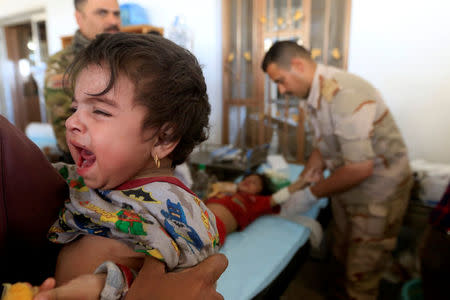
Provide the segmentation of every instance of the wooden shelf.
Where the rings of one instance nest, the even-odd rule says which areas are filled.
[[[304,162],[311,145],[306,136],[305,128],[309,129],[307,118],[306,102],[283,97],[277,90],[277,86],[261,71],[261,63],[265,53],[273,42],[281,40],[293,40],[308,49],[314,49],[316,54],[318,50],[321,54],[314,59],[318,62],[345,69],[347,65],[349,27],[351,7],[351,0],[324,0],[320,1],[308,0],[297,1],[289,0],[284,1],[264,0],[234,1],[222,0],[223,26],[223,114],[222,143],[246,147],[252,147],[270,142],[273,130],[279,130],[279,151],[287,158],[291,157],[298,163]],[[334,59],[335,49],[339,50],[340,58]]]
[[[130,26],[126,26],[120,28],[122,32],[133,33],[139,33],[146,34],[154,31],[159,33],[162,35],[164,34],[164,30],[162,27],[158,27],[150,25],[134,25]],[[64,48],[66,47],[72,43],[73,35],[69,35],[71,36],[65,36],[61,37],[62,47]]]
[[[143,34],[155,31],[160,33],[162,35],[164,34],[164,30],[162,27],[158,27],[149,25],[134,25],[130,26],[125,26],[121,28],[122,33],[123,32],[134,33],[143,33]]]

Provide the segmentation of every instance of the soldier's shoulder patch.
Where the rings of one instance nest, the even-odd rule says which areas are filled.
[[[333,99],[335,95],[339,92],[340,88],[340,86],[338,82],[333,78],[326,78],[321,75],[319,76],[320,84],[320,94],[326,101],[330,103]]]

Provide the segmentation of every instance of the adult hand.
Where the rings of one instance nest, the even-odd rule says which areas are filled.
[[[316,183],[323,179],[323,173],[321,170],[313,168],[309,168],[311,169],[306,170],[300,174],[297,180],[292,183],[289,187],[289,191],[291,194],[298,190],[303,189],[309,185],[312,184]]]
[[[313,168],[306,169],[300,174],[299,178],[303,178],[304,181],[310,184],[312,183],[316,183],[324,179],[323,172],[323,170],[319,168],[315,168],[311,167]]]
[[[156,295],[152,295],[152,299],[199,299],[224,300],[223,296],[216,291],[217,281],[228,265],[228,261],[225,255],[221,254],[217,254],[212,256],[211,256],[196,266],[179,272],[166,273],[167,288],[165,292],[161,291],[161,293]]]
[[[211,300],[224,300],[223,296],[216,291],[216,283],[220,276],[224,271],[228,264],[227,258],[221,254],[215,254],[193,267],[177,272],[164,272],[165,266],[155,259],[146,259],[145,263],[139,274],[133,283],[125,299],[166,299]],[[149,269],[144,265],[148,263]]]

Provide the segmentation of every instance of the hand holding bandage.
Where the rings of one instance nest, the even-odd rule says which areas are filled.
[[[294,191],[290,193],[288,198],[282,203],[280,212],[280,216],[287,216],[304,212],[308,211],[315,203],[318,199],[311,191],[310,187],[304,188],[305,187],[311,184],[319,181],[323,178],[322,173],[315,169],[309,169],[302,173],[297,181],[292,184],[296,185],[298,181],[304,181],[305,185]],[[300,188],[304,189],[299,190]]]
[[[281,205],[281,209],[280,214],[282,216],[286,216],[300,213],[308,211],[315,203],[319,199],[311,192],[310,187],[301,190],[296,192],[290,195],[289,199]]]
[[[284,188],[275,193],[272,197],[272,201],[277,204],[281,204],[285,202],[290,198],[292,194],[308,186],[312,183],[314,183],[320,180],[320,178],[314,170],[308,170],[300,175],[298,179],[287,187]]]
[[[324,179],[323,172],[323,170],[319,168],[310,168],[306,170],[299,176],[304,178],[311,184],[316,183]]]

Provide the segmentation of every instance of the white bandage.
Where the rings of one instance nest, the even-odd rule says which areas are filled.
[[[281,189],[274,194],[272,195],[272,199],[273,199],[275,203],[279,204],[283,203],[287,200],[289,199],[290,195],[289,191],[287,187]]]
[[[304,189],[306,197],[306,198],[308,201],[309,202],[314,202],[318,200],[318,198],[311,192],[311,188],[309,187],[305,189]]]
[[[315,204],[317,200],[317,197],[313,195],[309,187],[302,190],[298,191],[294,193],[290,196],[288,201],[284,202],[281,206],[280,216],[285,216],[294,215],[305,212],[312,208]]]
[[[316,220],[306,216],[298,215],[293,215],[289,216],[286,216],[285,218],[302,225],[310,229],[311,235],[310,233],[309,239],[311,243],[311,246],[316,249],[319,249],[321,243],[323,238],[323,230],[319,222],[316,221]]]

